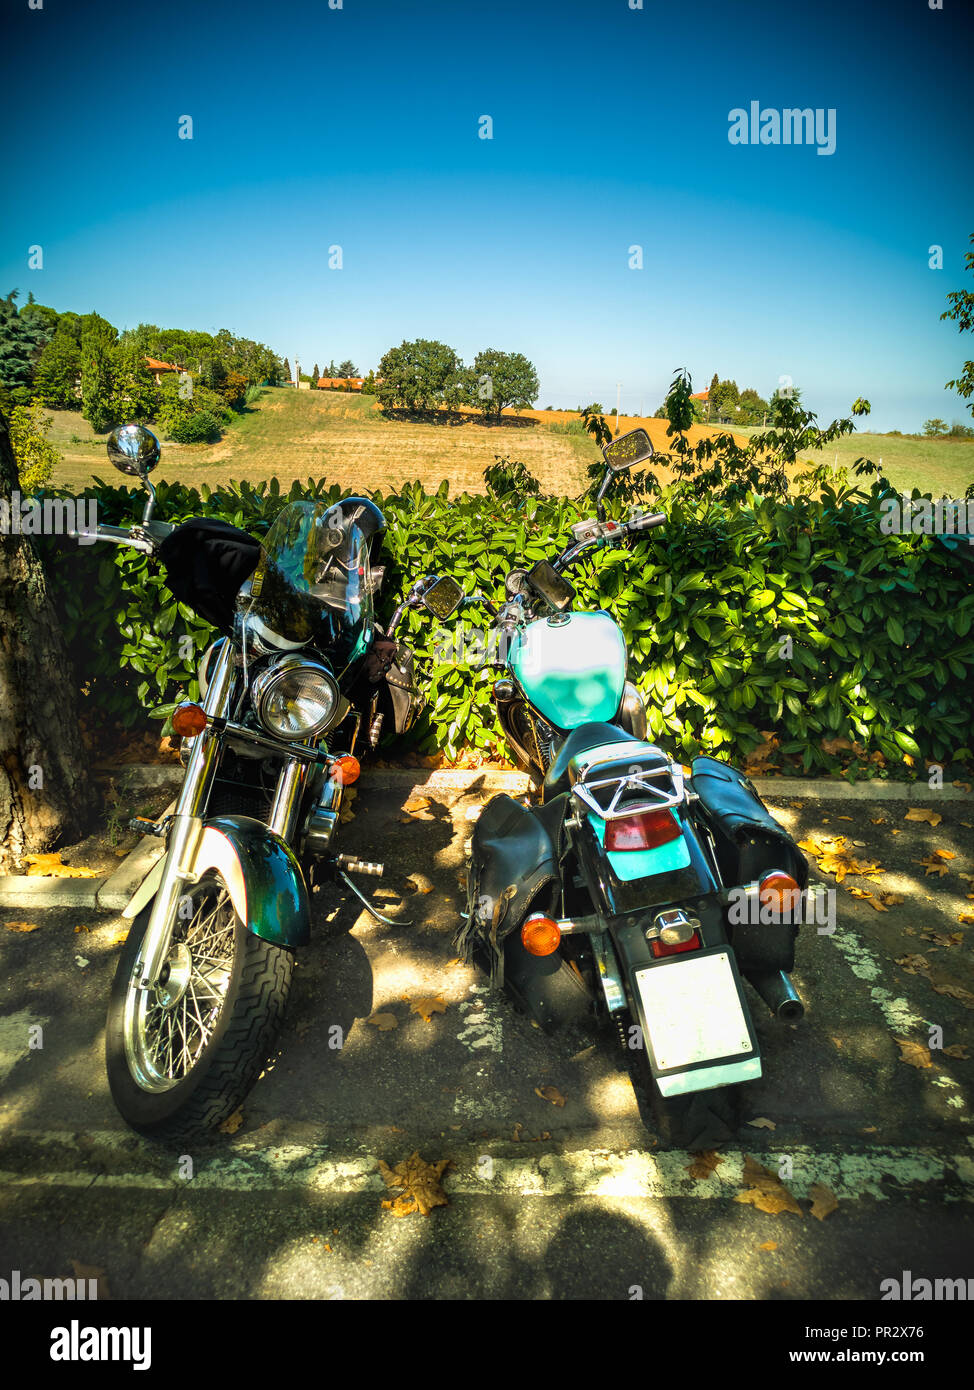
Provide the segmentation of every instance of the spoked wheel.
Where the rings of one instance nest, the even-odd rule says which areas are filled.
[[[140,989],[136,970],[152,904],[136,917],[122,952],[113,984],[107,1023],[106,1054],[109,1085],[118,1110],[133,1129],[168,1143],[202,1135],[230,1117],[256,1080],[271,1053],[282,1023],[293,969],[293,954],[250,933],[237,915],[222,878],[215,872],[204,877],[193,891],[191,916],[178,921],[158,985],[152,990]]]

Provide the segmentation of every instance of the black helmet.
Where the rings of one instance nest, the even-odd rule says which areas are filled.
[[[369,543],[375,535],[380,537],[386,528],[386,521],[379,507],[369,499],[359,496],[352,496],[341,500],[335,505],[349,521],[353,520]]]

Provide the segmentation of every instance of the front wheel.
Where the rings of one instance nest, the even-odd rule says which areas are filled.
[[[293,970],[292,952],[252,935],[236,913],[222,878],[216,872],[206,875],[193,890],[191,916],[178,922],[158,986],[151,990],[139,989],[136,969],[151,910],[151,903],[135,918],[115,974],[107,1019],[106,1058],[109,1084],[115,1104],[128,1124],[143,1135],[166,1142],[177,1142],[212,1131],[232,1115],[255,1082],[273,1050],[282,1023]]]

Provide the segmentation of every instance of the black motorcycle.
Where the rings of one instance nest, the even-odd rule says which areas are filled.
[[[334,505],[314,500],[290,502],[275,520],[262,543],[223,521],[199,517],[176,527],[153,519],[155,493],[147,476],[159,459],[159,443],[145,427],[127,424],[109,437],[108,455],[120,470],[139,477],[149,493],[141,524],[128,528],[99,525],[95,538],[143,551],[164,567],[169,589],[222,633],[199,661],[200,701],[180,703],[171,716],[185,772],[173,812],[159,823],[133,822],[133,828],[162,838],[166,848],[123,912],[133,922],[114,977],[108,1014],[106,1048],[109,1085],[118,1110],[134,1129],[160,1140],[181,1142],[224,1123],[241,1103],[271,1055],[284,1017],[296,951],[310,939],[309,893],[316,882],[336,881],[378,915],[348,875],[380,875],[383,867],[336,851],[337,830],[344,792],[359,777],[361,751],[375,745],[385,719],[403,732],[419,707],[411,687],[411,657],[391,635],[404,604],[386,634],[376,624],[373,595],[380,575],[372,568],[386,523],[374,502],[351,496]]]

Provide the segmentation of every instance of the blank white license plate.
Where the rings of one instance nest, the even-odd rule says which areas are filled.
[[[644,1008],[652,1054],[659,1072],[706,1061],[737,1057],[752,1051],[748,1027],[728,953],[722,952],[692,957],[637,971],[635,977]]]

